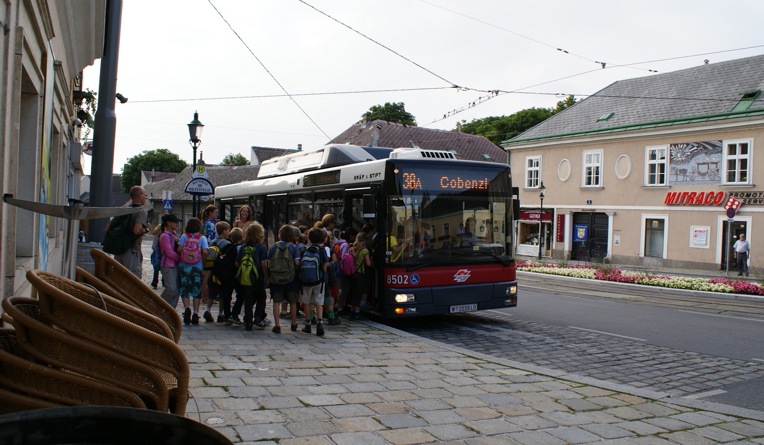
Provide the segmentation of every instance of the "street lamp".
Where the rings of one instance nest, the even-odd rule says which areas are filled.
[[[204,125],[198,120],[198,112],[194,112],[194,119],[188,124],[189,132],[189,142],[193,149],[192,179],[196,170],[197,154],[197,149],[201,143],[201,135]],[[199,210],[198,207],[198,197],[195,195],[192,196],[192,217],[198,217]]]
[[[539,247],[538,258],[540,262],[542,258],[543,240],[542,232],[543,222],[543,203],[545,195],[544,194],[545,187],[542,180],[539,186],[540,194],[539,192],[540,202],[539,227]]]

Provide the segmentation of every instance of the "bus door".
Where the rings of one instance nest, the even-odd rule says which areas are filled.
[[[278,240],[278,232],[281,226],[288,223],[287,214],[287,194],[280,194],[278,195],[270,195],[266,197],[265,208],[265,213],[263,221],[265,230],[265,239],[268,246],[272,246],[274,242]]]

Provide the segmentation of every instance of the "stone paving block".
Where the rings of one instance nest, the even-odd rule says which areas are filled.
[[[555,428],[560,426],[552,421],[551,421],[538,416],[530,415],[525,416],[511,417],[507,418],[507,421],[513,424],[517,425],[521,427],[525,430],[535,430],[551,428]]]
[[[525,404],[519,404],[515,405],[496,407],[491,407],[503,415],[509,417],[538,414],[539,412],[532,407]]]
[[[418,410],[417,415],[430,425],[440,425],[465,422],[466,419],[451,409],[444,409],[440,410]]]
[[[349,418],[340,418],[332,420],[339,430],[345,432],[368,432],[377,431],[385,429],[385,426],[380,423],[375,419],[370,417],[353,417]]]
[[[415,398],[432,399],[441,399],[445,398],[452,397],[452,393],[444,389],[440,388],[428,388],[426,389],[418,389],[411,392],[411,394],[415,396]]]
[[[422,399],[418,400],[405,401],[404,403],[413,409],[419,411],[450,409],[453,407],[440,400],[428,399]]]
[[[629,406],[634,405],[626,401],[622,400],[617,397],[609,397],[592,397],[585,399],[588,401],[597,405],[604,407],[608,407]]]
[[[298,437],[312,437],[328,435],[340,432],[334,424],[327,420],[312,420],[294,421],[286,424],[287,430],[292,433],[293,436]]]
[[[231,387],[242,386],[245,384],[243,380],[239,378],[211,378],[204,379],[206,386],[223,387]]]
[[[209,386],[207,387],[200,387],[194,388],[190,391],[194,398],[214,398],[227,396],[228,392],[222,387],[217,387]]]
[[[259,404],[264,407],[268,409],[277,409],[292,408],[304,406],[301,401],[294,397],[264,397],[257,399]]]
[[[298,399],[303,403],[307,405],[316,406],[337,405],[344,404],[344,401],[336,395],[323,394],[325,395],[308,395],[298,396]]]
[[[245,424],[257,424],[280,423],[284,422],[286,418],[282,413],[276,410],[249,410],[247,411],[242,411],[237,413],[237,417]]]
[[[687,423],[675,418],[665,417],[657,417],[644,419],[642,421],[646,423],[650,424],[668,431],[675,431],[689,429],[694,428],[694,425]]]
[[[245,398],[238,398],[225,397],[221,398],[215,398],[215,405],[224,410],[254,410],[259,408],[260,406],[255,399]]]
[[[410,408],[406,404],[398,402],[385,402],[381,403],[373,403],[366,405],[371,409],[380,414],[385,415],[395,414],[406,413],[410,412]]]
[[[287,421],[321,420],[331,420],[332,416],[322,407],[310,406],[302,406],[300,407],[288,408],[280,410],[280,411],[284,416]]]
[[[556,404],[561,405],[575,411],[599,410],[603,408],[603,407],[586,399],[561,399],[556,402]]]
[[[674,432],[661,435],[660,437],[675,443],[686,445],[713,445],[717,444],[717,442],[703,437],[695,434],[691,431],[681,431],[677,432]]]
[[[451,424],[447,425],[442,425],[426,427],[425,430],[438,439],[442,441],[464,439],[478,436],[477,432],[460,424]]]
[[[492,419],[487,419],[471,421],[465,423],[465,426],[476,431],[481,435],[494,435],[522,431],[522,428],[505,420],[504,418],[496,418]]]
[[[509,436],[512,440],[525,445],[565,445],[566,443],[564,440],[560,439],[555,436],[543,431],[525,431],[523,432],[510,433]]]
[[[746,420],[742,420],[737,422],[730,422],[714,425],[720,428],[728,431],[748,437],[753,436],[764,436],[764,423]]]
[[[615,416],[625,420],[636,420],[645,418],[652,417],[652,415],[635,409],[631,407],[616,407],[606,409],[605,412],[609,413]]]
[[[401,390],[413,390],[419,387],[416,384],[410,381],[389,381],[385,382],[381,382],[379,385],[387,389],[392,391]]]
[[[279,378],[275,377],[261,377],[257,376],[253,377],[242,378],[241,381],[247,386],[259,386],[263,387],[265,386],[269,387],[276,386],[281,386],[282,382]]]
[[[422,444],[436,440],[437,438],[420,428],[405,428],[394,431],[380,431],[378,434],[385,439],[391,444],[398,445],[405,445]]]
[[[274,445],[278,444],[279,445],[334,445],[328,438],[324,437],[297,437],[299,438],[284,439],[277,442],[273,442]],[[258,445],[261,445],[261,442],[258,442]]]
[[[483,394],[481,395],[476,395],[475,397],[480,400],[484,402],[488,405],[500,406],[511,405],[515,404],[522,403],[522,400],[512,395],[504,394]]]
[[[592,424],[586,424],[580,425],[581,428],[594,434],[603,439],[615,439],[631,437],[635,436],[635,433],[624,429],[612,424],[590,423]]]
[[[337,384],[333,385],[325,384],[318,384],[320,385],[309,386],[305,387],[305,390],[310,393],[315,395],[320,394],[343,394],[347,392],[347,388],[345,386]]]
[[[578,427],[566,426],[562,426],[558,428],[551,428],[544,431],[563,440],[569,444],[589,443],[599,441],[600,437],[590,432]]]
[[[465,407],[480,407],[487,406],[488,404],[475,396],[456,396],[443,400],[447,403],[451,405],[456,408]]]
[[[492,408],[486,407],[476,407],[472,408],[458,408],[454,410],[457,413],[467,419],[472,420],[481,420],[498,418],[502,416],[502,414]]]
[[[285,439],[293,437],[292,433],[282,425],[278,424],[254,424],[235,427],[236,432],[242,441],[262,441],[268,439],[272,440]]]
[[[744,439],[744,436],[737,434],[731,432],[714,426],[693,429],[692,432],[695,434],[719,442],[729,442]]]
[[[391,442],[379,435],[371,432],[359,432],[355,433],[344,433],[332,434],[329,438],[337,445],[357,445],[361,444],[366,445],[390,445]]]
[[[621,422],[614,425],[624,429],[631,431],[640,436],[657,435],[668,432],[670,431],[656,425],[640,420],[636,420],[632,421]]]
[[[456,387],[449,387],[443,388],[453,394],[459,396],[478,395],[487,393],[483,389],[478,386],[460,386]]]
[[[713,417],[705,414],[702,412],[689,412],[685,413],[681,413],[670,417],[698,426],[704,426],[713,424],[720,423],[720,420]]]
[[[422,427],[427,426],[427,423],[422,419],[410,413],[405,413],[403,414],[391,414],[377,415],[376,418],[381,424],[389,428],[394,429],[417,427]]]
[[[335,418],[345,418],[363,416],[371,416],[377,414],[372,410],[364,405],[354,404],[342,404],[344,405],[328,406],[324,406],[324,409]]]

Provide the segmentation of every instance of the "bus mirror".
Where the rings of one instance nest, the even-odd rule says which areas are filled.
[[[376,196],[374,195],[368,194],[363,196],[363,207],[362,218],[376,218]]]
[[[512,201],[513,220],[518,220],[520,216],[520,201],[518,198],[514,198]]]

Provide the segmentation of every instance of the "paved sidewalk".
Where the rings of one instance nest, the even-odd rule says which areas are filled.
[[[218,429],[235,443],[351,445],[364,444],[560,444],[600,442],[615,444],[714,444],[719,443],[764,444],[764,413],[686,399],[670,399],[666,394],[650,392],[505,360],[423,339],[371,321],[345,321],[339,326],[326,326],[325,337],[290,331],[287,323],[280,334],[273,334],[269,328],[246,333],[242,328],[204,322],[184,328],[180,344],[188,355],[192,378],[187,416]],[[150,281],[150,265],[143,278]]]

